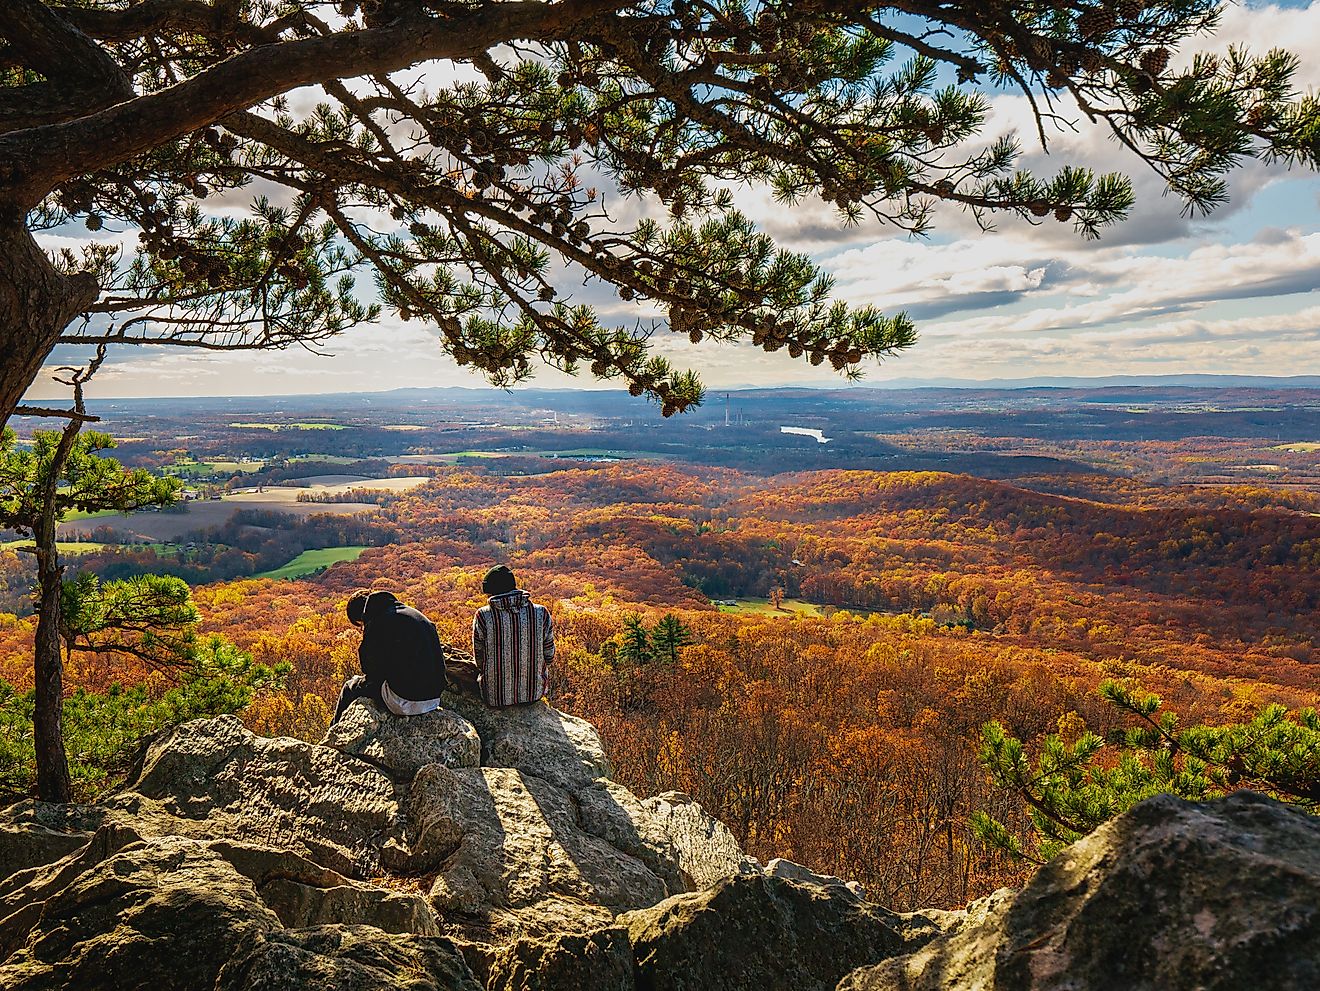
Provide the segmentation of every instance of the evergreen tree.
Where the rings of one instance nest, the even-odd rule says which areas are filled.
[[[61,721],[63,691],[62,638],[63,570],[56,541],[57,525],[71,511],[96,512],[106,510],[126,511],[171,503],[181,484],[174,480],[155,477],[144,470],[130,470],[99,453],[117,446],[109,434],[80,431],[87,417],[83,406],[82,385],[99,364],[103,351],[87,370],[74,376],[75,406],[61,432],[39,431],[33,434],[31,447],[19,447],[12,428],[0,429],[0,528],[16,530],[34,538],[34,547],[23,548],[35,556],[37,564],[36,600],[39,617],[34,646],[34,725],[38,794],[43,801],[69,802],[71,787]]]
[[[218,0],[206,2],[4,0],[0,15],[0,425],[4,424],[59,341],[271,349],[322,341],[381,312],[354,290],[355,272],[371,273],[384,308],[433,328],[445,352],[502,385],[527,378],[538,361],[618,380],[673,414],[701,401],[701,382],[654,353],[652,331],[666,327],[693,340],[740,340],[855,376],[865,360],[893,354],[916,339],[909,318],[835,300],[831,279],[805,256],[781,250],[734,207],[733,187],[762,183],[784,204],[815,196],[835,206],[843,224],[870,218],[925,232],[940,201],[968,210],[987,226],[1000,214],[1067,223],[1089,238],[1132,208],[1130,182],[1071,162],[1045,177],[1021,171],[1016,138],[985,133],[992,96],[1012,89],[1030,96],[1041,141],[1069,108],[1106,128],[1193,210],[1208,210],[1225,200],[1225,173],[1249,157],[1315,166],[1320,148],[1320,99],[1294,95],[1295,57],[1284,51],[1192,57],[1191,44],[1215,27],[1225,0],[1022,0],[882,3],[666,0],[465,0]],[[616,323],[562,293],[586,278],[651,307]],[[130,233],[47,255],[35,235],[71,224]],[[607,214],[600,181],[624,197],[646,197],[633,224]],[[237,190],[259,186],[247,217],[234,216]]]
[[[151,692],[144,683],[125,688],[115,684],[103,693],[76,687],[63,701],[61,722],[67,737],[74,798],[88,801],[123,779],[141,739],[191,719],[242,711],[260,692],[280,690],[291,666],[286,663],[273,668],[253,663],[252,657],[216,635],[192,642],[176,682],[162,692]],[[34,782],[35,756],[33,745],[34,692],[21,693],[0,681],[0,799],[18,799],[30,793]]]
[[[629,663],[635,665],[643,665],[649,663],[653,657],[652,643],[639,615],[629,614],[624,619],[624,628],[618,655]]]
[[[694,643],[690,629],[672,614],[667,614],[657,621],[650,634],[650,641],[656,653],[671,664],[677,664],[679,649]]]
[[[196,628],[201,618],[193,602],[188,584],[178,577],[149,574],[104,583],[94,574],[82,572],[63,583],[61,605],[61,635],[70,658],[75,652],[129,655],[157,669],[166,669],[189,663],[194,659],[197,643]]]
[[[984,812],[971,819],[972,831],[987,844],[1035,862],[1045,862],[1066,846],[1143,799],[1166,792],[1191,800],[1211,799],[1239,786],[1254,789],[1312,812],[1320,811],[1320,715],[1310,707],[1293,712],[1278,704],[1266,706],[1249,722],[1222,726],[1180,727],[1178,715],[1162,709],[1160,697],[1108,681],[1101,685],[1100,695],[1130,718],[1132,725],[1107,742],[1093,732],[1083,731],[1070,742],[1063,734],[1047,735],[1033,761],[1025,745],[995,721],[984,726],[981,759],[996,784],[1016,792],[1025,802],[1033,832],[1024,839]]]

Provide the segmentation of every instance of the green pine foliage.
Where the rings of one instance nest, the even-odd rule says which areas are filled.
[[[672,665],[677,663],[681,649],[694,643],[691,631],[682,621],[672,614],[667,614],[657,621],[650,634],[650,639],[658,658],[662,659]]]
[[[618,653],[623,660],[630,664],[641,665],[649,663],[654,657],[653,647],[650,635],[639,617],[635,613],[624,617],[624,626]]]
[[[70,655],[76,652],[128,654],[156,668],[167,667],[190,660],[196,648],[196,629],[200,616],[191,598],[191,588],[178,577],[149,574],[103,583],[95,574],[80,572],[72,579],[63,581],[60,616],[62,638]]]
[[[634,666],[662,662],[672,665],[677,663],[682,648],[690,645],[694,642],[690,628],[673,614],[665,614],[649,629],[637,614],[628,614],[623,619],[623,629],[612,646],[612,660]]]
[[[32,533],[43,513],[43,497],[52,470],[59,472],[55,499],[55,518],[62,521],[69,512],[129,511],[149,506],[171,505],[183,484],[177,479],[155,476],[145,469],[127,469],[118,461],[100,453],[116,448],[117,442],[107,433],[83,430],[74,440],[65,461],[56,468],[55,457],[61,441],[60,431],[34,431],[30,447],[19,446],[13,429],[7,427],[0,431],[0,527]]]
[[[154,691],[143,683],[128,688],[113,684],[104,694],[77,688],[63,700],[63,723],[75,800],[88,801],[124,780],[142,739],[195,718],[240,712],[261,692],[279,690],[290,668],[285,664],[274,668],[254,663],[251,657],[218,636],[210,636],[194,646],[189,662],[178,681],[162,691]],[[33,692],[22,693],[0,681],[0,801],[30,795],[35,783],[35,758],[33,742]]]
[[[1023,836],[982,811],[969,821],[973,832],[984,844],[1041,864],[1073,842],[1147,797],[1165,792],[1196,801],[1217,797],[1237,788],[1251,788],[1313,813],[1320,812],[1320,715],[1312,708],[1290,711],[1278,704],[1265,706],[1248,722],[1223,726],[1181,726],[1178,715],[1163,709],[1160,697],[1110,681],[1101,684],[1100,695],[1129,718],[1131,725],[1106,740],[1088,730],[1070,741],[1060,734],[1045,736],[1033,758],[1027,746],[995,721],[984,725],[980,758],[995,784],[1018,794],[1025,804],[1030,827]]]

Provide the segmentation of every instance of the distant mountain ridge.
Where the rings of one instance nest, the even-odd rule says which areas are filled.
[[[753,386],[747,385],[707,390],[707,405],[726,394],[746,396],[782,394],[816,394],[851,395],[861,400],[876,392],[932,390],[998,391],[1045,390],[1100,390],[1116,388],[1320,390],[1320,375],[1288,376],[1254,376],[1200,373],[1196,374],[1135,376],[1002,378],[982,380],[947,378],[925,379],[907,378],[854,384]],[[105,397],[91,402],[91,406],[208,405],[224,402],[305,403],[315,400],[350,399],[360,403],[441,400],[452,402],[466,400],[532,403],[549,401],[559,397],[599,397],[612,403],[625,391],[616,388],[544,389],[524,386],[510,391],[484,387],[447,386],[439,387],[410,387],[381,391],[266,395],[129,398]],[[641,408],[645,403],[631,399]]]

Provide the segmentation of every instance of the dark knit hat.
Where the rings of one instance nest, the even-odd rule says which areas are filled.
[[[371,591],[367,589],[358,589],[352,594],[347,602],[346,611],[348,620],[355,625],[361,625],[364,621],[366,603]]]
[[[483,593],[489,596],[501,595],[515,590],[517,586],[514,574],[506,565],[500,565],[490,569],[483,578],[482,589]]]

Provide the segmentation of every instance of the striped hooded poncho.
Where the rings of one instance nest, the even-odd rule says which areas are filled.
[[[552,621],[547,608],[533,603],[529,594],[520,589],[489,598],[488,604],[477,611],[473,622],[473,656],[480,673],[483,698],[489,706],[502,707],[536,701],[546,696],[548,689],[548,668],[553,660],[555,651]]]

